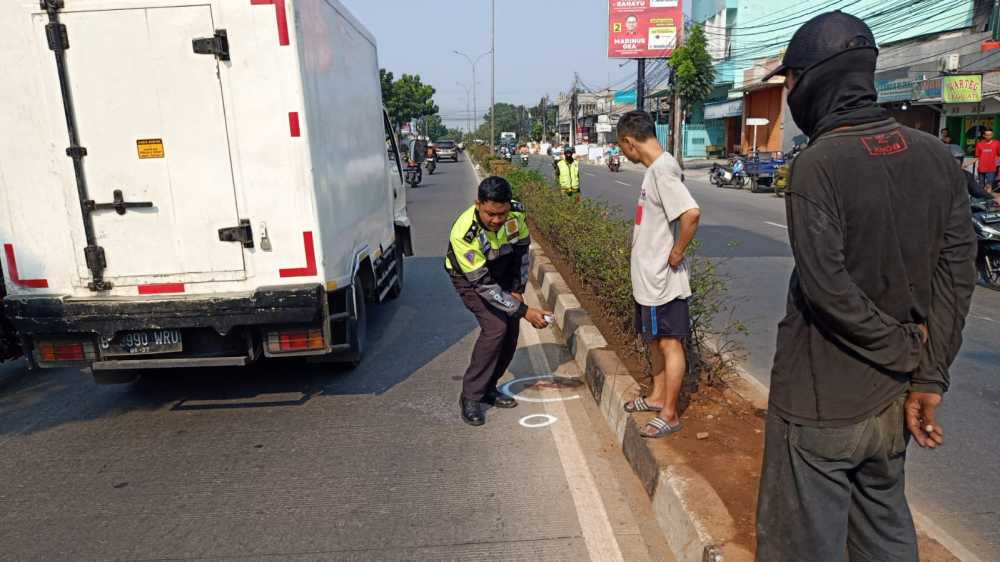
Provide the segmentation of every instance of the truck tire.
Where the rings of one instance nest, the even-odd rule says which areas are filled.
[[[396,281],[389,290],[387,297],[392,300],[397,299],[402,293],[404,281],[404,260],[403,249],[400,245],[400,241],[397,241],[395,254],[396,268]]]
[[[109,385],[128,384],[133,382],[139,378],[139,372],[132,370],[121,370],[119,371],[93,371],[93,378],[95,383],[99,385]]]
[[[367,340],[367,305],[365,292],[360,275],[355,274],[352,284],[352,292],[354,311],[354,317],[348,321],[348,342],[351,348],[347,353],[347,362],[353,367],[360,365],[365,351]]]

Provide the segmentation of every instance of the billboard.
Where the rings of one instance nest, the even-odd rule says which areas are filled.
[[[683,16],[681,0],[609,0],[609,39],[608,54],[609,58],[662,58],[669,57],[678,43],[683,26]]]

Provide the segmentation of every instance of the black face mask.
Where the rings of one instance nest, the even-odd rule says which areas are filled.
[[[870,48],[860,48],[843,52],[808,69],[799,76],[795,86],[788,96],[787,101],[795,123],[811,140],[835,128],[857,125],[886,119],[888,115],[884,109],[876,105],[877,97],[874,82],[874,74],[878,51]]]

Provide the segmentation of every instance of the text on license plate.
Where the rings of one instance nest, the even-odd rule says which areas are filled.
[[[110,355],[127,355],[142,354],[165,353],[182,351],[182,338],[180,330],[172,329],[164,329],[160,330],[146,330],[120,333],[104,353]]]

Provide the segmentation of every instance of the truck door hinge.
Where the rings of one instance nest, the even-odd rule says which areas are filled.
[[[225,242],[240,242],[244,248],[254,248],[254,239],[251,225],[249,219],[240,219],[239,226],[222,228],[218,230],[219,236],[219,240]]]
[[[195,54],[201,54],[214,55],[221,61],[230,61],[230,53],[227,32],[224,28],[215,31],[214,36],[205,38],[197,38],[193,40],[193,49]]]
[[[53,51],[63,51],[69,49],[69,44],[67,28],[63,23],[51,23],[46,25],[46,35],[49,49]]]

